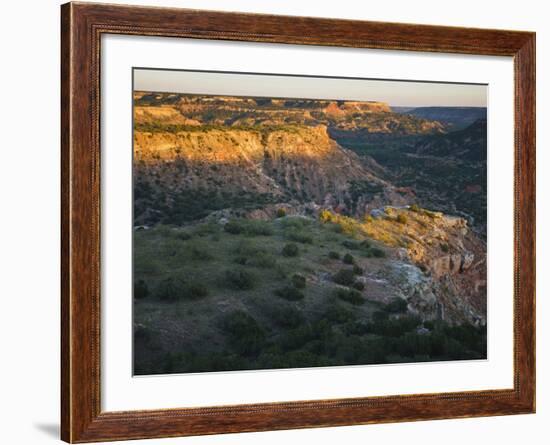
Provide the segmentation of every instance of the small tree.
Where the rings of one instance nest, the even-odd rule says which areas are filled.
[[[333,277],[333,281],[338,284],[345,286],[348,286],[352,285],[355,280],[355,274],[354,274],[352,269],[340,269]]]
[[[306,287],[306,278],[302,275],[298,274],[294,274],[291,278],[292,283],[296,289],[297,288],[302,289]]]
[[[294,257],[298,256],[299,250],[297,245],[293,243],[286,243],[282,250],[282,255],[286,257]]]
[[[351,254],[347,253],[346,253],[343,258],[343,262],[346,264],[354,264],[354,258]]]

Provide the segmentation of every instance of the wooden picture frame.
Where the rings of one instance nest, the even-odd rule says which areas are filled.
[[[478,29],[233,13],[69,2],[61,7],[61,95],[62,199],[61,352],[61,438],[70,443],[316,427],[529,413],[535,412],[535,33]],[[293,44],[506,56],[514,57],[515,81],[515,107],[514,334],[514,389],[272,403],[202,408],[120,412],[102,412],[100,402],[100,180],[100,39],[103,34],[159,36]]]

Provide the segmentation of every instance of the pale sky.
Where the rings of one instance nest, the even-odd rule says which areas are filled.
[[[233,73],[143,69],[134,68],[134,90],[141,91],[166,92],[193,94],[240,96],[251,96],[344,100],[382,101],[394,106],[468,106],[487,107],[487,84],[466,84],[408,81],[333,78]]]

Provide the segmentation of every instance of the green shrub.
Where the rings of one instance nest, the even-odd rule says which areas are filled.
[[[339,304],[333,304],[328,307],[323,315],[323,319],[327,320],[334,323],[345,323],[353,321],[356,319],[356,314],[347,308]]]
[[[385,257],[385,253],[382,249],[375,247],[374,247],[370,249],[370,253],[371,253],[373,257],[380,258],[381,258]]]
[[[203,261],[209,261],[215,258],[214,257],[213,255],[206,246],[202,245],[195,245],[191,247],[191,257],[196,260]]]
[[[260,268],[271,268],[276,265],[276,261],[274,257],[270,254],[261,252],[256,255],[249,260],[247,264]]]
[[[245,234],[249,236],[269,236],[273,235],[273,230],[271,226],[268,222],[259,220],[247,220],[245,224]]]
[[[308,234],[304,232],[296,230],[292,230],[285,235],[287,239],[304,244],[312,244],[313,242],[313,238]]]
[[[360,243],[354,241],[348,240],[344,240],[342,243],[343,246],[351,250],[358,250],[360,247]]]
[[[179,278],[171,277],[161,280],[156,289],[155,296],[162,301],[174,302],[184,299],[199,299],[207,296],[209,292],[207,287],[203,283],[196,281],[187,282]]]
[[[393,299],[388,303],[384,306],[385,311],[392,313],[403,313],[407,311],[407,307],[408,305],[406,300],[397,297]]]
[[[294,257],[298,256],[299,250],[297,245],[293,243],[286,243],[282,250],[282,255],[286,257]]]
[[[171,302],[177,301],[184,297],[185,289],[185,282],[178,278],[168,277],[159,282],[156,288],[155,293],[156,298],[161,300]]]
[[[424,328],[429,329],[427,330],[433,331],[435,327],[435,325],[433,321],[427,320],[423,323]]]
[[[278,210],[277,208],[276,217],[278,218],[285,217],[286,215],[286,210],[283,208],[279,208]]]
[[[372,329],[373,333],[380,335],[394,337],[398,337],[415,329],[421,324],[421,319],[416,316],[400,316],[402,317],[375,321],[372,325]]]
[[[410,207],[410,210],[414,212],[419,213],[421,212],[421,208],[416,204],[412,204]]]
[[[364,290],[365,286],[365,284],[364,283],[360,281],[357,281],[352,284],[352,286],[353,288],[360,291]]]
[[[354,263],[352,270],[355,275],[362,275],[364,271],[363,270],[361,267],[355,264]]]
[[[291,217],[293,216],[289,216],[289,217],[282,220],[280,222],[283,228],[288,229],[302,229],[305,227],[310,226],[312,222],[310,219],[302,217],[297,216]]]
[[[265,341],[265,332],[254,318],[244,311],[234,311],[226,316],[222,323],[222,329],[227,333],[230,346],[239,353],[243,355],[252,355],[258,353],[263,346]]]
[[[340,259],[340,255],[339,253],[334,251],[330,251],[328,254],[328,256],[329,258],[337,260]]]
[[[249,262],[249,258],[243,255],[239,255],[234,258],[233,262],[240,265],[247,265]]]
[[[360,247],[363,249],[369,249],[371,246],[369,241],[365,240],[363,240],[362,242],[361,240]]]
[[[236,235],[240,234],[244,234],[248,236],[269,236],[273,234],[273,230],[267,221],[239,219],[241,220],[232,220],[228,222],[224,225],[224,230],[228,233]]]
[[[231,270],[226,270],[225,275],[225,279],[228,285],[232,288],[236,290],[248,290],[253,288],[255,284],[255,279],[254,275],[247,271],[242,269],[235,269]]]
[[[149,289],[145,281],[141,279],[134,283],[134,298],[137,299],[141,299],[146,298],[149,294]]]
[[[194,231],[194,234],[200,237],[203,237],[219,233],[220,229],[220,227],[217,223],[211,222],[207,223],[201,224],[196,227]]]
[[[351,254],[347,253],[346,253],[343,258],[342,261],[346,264],[354,264],[354,258]]]
[[[299,290],[296,288],[292,286],[284,286],[284,287],[277,289],[274,293],[278,296],[287,300],[291,301],[295,301],[300,300],[304,298],[304,294]]]
[[[354,274],[352,269],[340,269],[333,277],[333,281],[338,284],[346,286],[349,286],[353,284],[355,280],[355,274]]]
[[[193,300],[202,298],[207,297],[209,293],[208,288],[204,284],[197,281],[195,281],[185,285],[183,294],[184,298]]]
[[[286,306],[281,308],[277,307],[272,310],[270,315],[272,320],[278,325],[285,328],[294,328],[299,326],[304,323],[304,317],[301,311],[291,306]]]
[[[449,245],[444,243],[441,243],[440,246],[442,251],[446,253],[448,253],[450,249],[449,250]]]
[[[302,289],[306,287],[306,278],[302,275],[298,274],[294,274],[291,278],[292,283],[296,289],[297,288]]]
[[[191,239],[193,237],[188,232],[182,231],[178,231],[174,236],[175,238],[183,241]]]
[[[361,305],[365,303],[365,299],[362,296],[360,292],[354,289],[345,289],[341,288],[337,289],[335,293],[338,298],[342,300],[350,303],[354,305]]]
[[[236,221],[231,221],[227,222],[224,226],[224,231],[231,234],[238,235],[236,234],[241,234],[244,230],[244,228],[242,224]]]
[[[372,321],[375,322],[379,322],[384,321],[389,319],[389,315],[387,312],[381,311],[375,311],[372,315]]]

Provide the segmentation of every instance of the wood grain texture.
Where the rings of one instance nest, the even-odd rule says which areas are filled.
[[[177,9],[70,3],[61,7],[61,93],[62,149],[61,170],[62,232],[61,255],[62,328],[61,351],[61,436],[66,442],[83,442],[237,432],[465,417],[533,413],[535,407],[535,34],[526,32],[458,28],[311,18],[228,13]],[[366,48],[513,56],[515,69],[515,252],[514,295],[514,389],[505,390],[310,401],[221,407],[122,412],[101,412],[100,393],[100,151],[99,139],[100,87],[99,79],[100,38],[103,33],[160,36]]]

